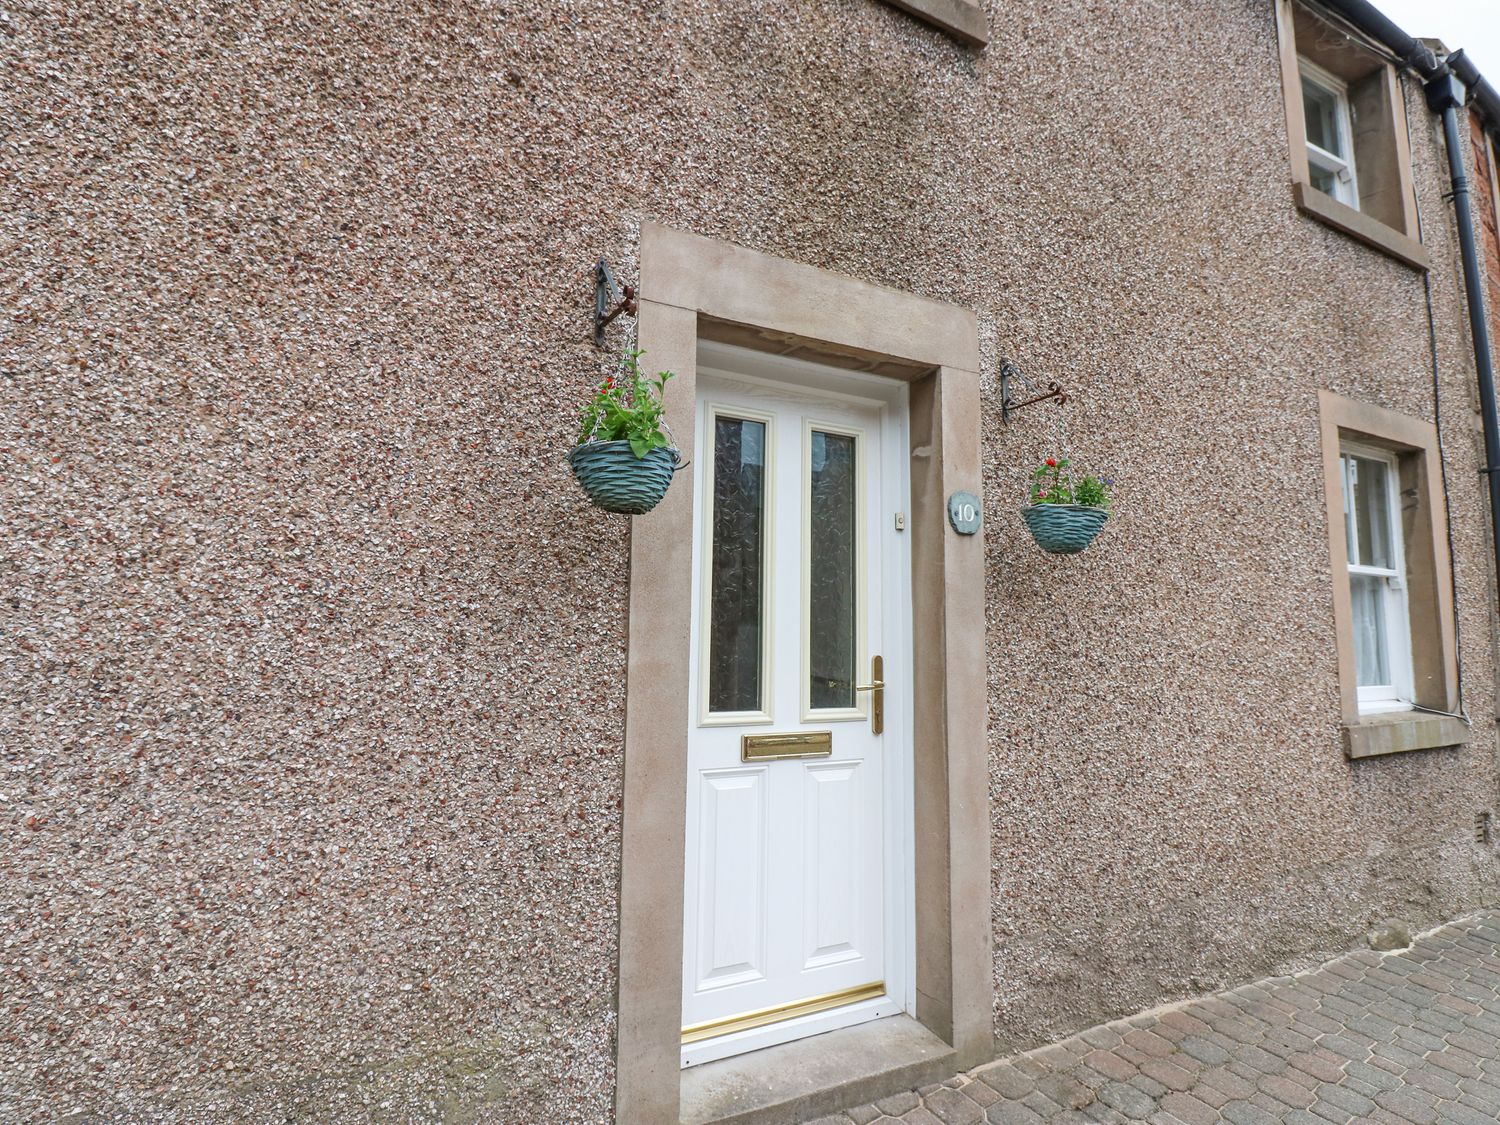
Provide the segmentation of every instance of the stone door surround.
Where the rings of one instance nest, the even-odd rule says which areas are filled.
[[[954,1049],[954,1067],[974,1066],[992,1056],[988,797],[983,536],[958,536],[947,527],[946,497],[959,489],[981,494],[979,355],[974,311],[900,292],[648,222],[641,230],[638,334],[650,370],[671,369],[667,416],[685,457],[692,458],[698,339],[718,339],[902,379],[910,384],[913,624],[916,947],[916,1020]],[[694,497],[692,477],[683,472],[657,510],[634,519],[631,538],[619,953],[616,1118],[627,1124],[677,1122],[682,1112],[680,1050],[690,605]],[[857,1087],[840,1095],[857,1101]]]

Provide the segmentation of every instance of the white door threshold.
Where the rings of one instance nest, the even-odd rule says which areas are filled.
[[[955,1050],[913,1018],[900,1014],[685,1069],[681,1074],[681,1125],[778,1125],[810,1119],[950,1077],[958,1069]]]

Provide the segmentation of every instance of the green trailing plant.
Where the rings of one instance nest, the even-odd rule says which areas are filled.
[[[674,374],[669,371],[661,371],[653,378],[647,378],[638,362],[645,351],[633,347],[626,350],[618,375],[609,375],[600,385],[583,409],[578,445],[594,441],[627,441],[638,460],[654,449],[671,447],[671,441],[663,427],[663,397],[665,384]]]
[[[1108,509],[1110,502],[1109,488],[1114,481],[1091,474],[1076,478],[1070,471],[1069,459],[1049,458],[1032,472],[1029,501],[1032,505],[1047,504],[1075,505]]]

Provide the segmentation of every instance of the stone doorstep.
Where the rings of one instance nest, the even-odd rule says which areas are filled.
[[[784,1125],[788,1122],[805,1121],[950,1078],[958,1068],[955,1050],[909,1016],[893,1016],[690,1068],[681,1073],[681,1125]]]

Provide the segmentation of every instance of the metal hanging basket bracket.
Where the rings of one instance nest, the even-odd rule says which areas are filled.
[[[595,265],[595,293],[594,344],[603,347],[605,327],[622,313],[635,317],[637,309],[635,288],[627,284],[622,286],[617,280],[602,256]]]
[[[1009,358],[1002,358],[999,364],[1002,420],[1008,423],[1012,412],[1028,406],[1055,399],[1061,405],[1069,402],[1069,395],[1061,389],[1058,383],[1052,382],[1047,383],[1047,391],[1019,401],[1013,401],[1011,397],[1011,384],[1013,380],[1018,380],[1029,389],[1034,390],[1039,389],[1022,375],[1018,367]]]

